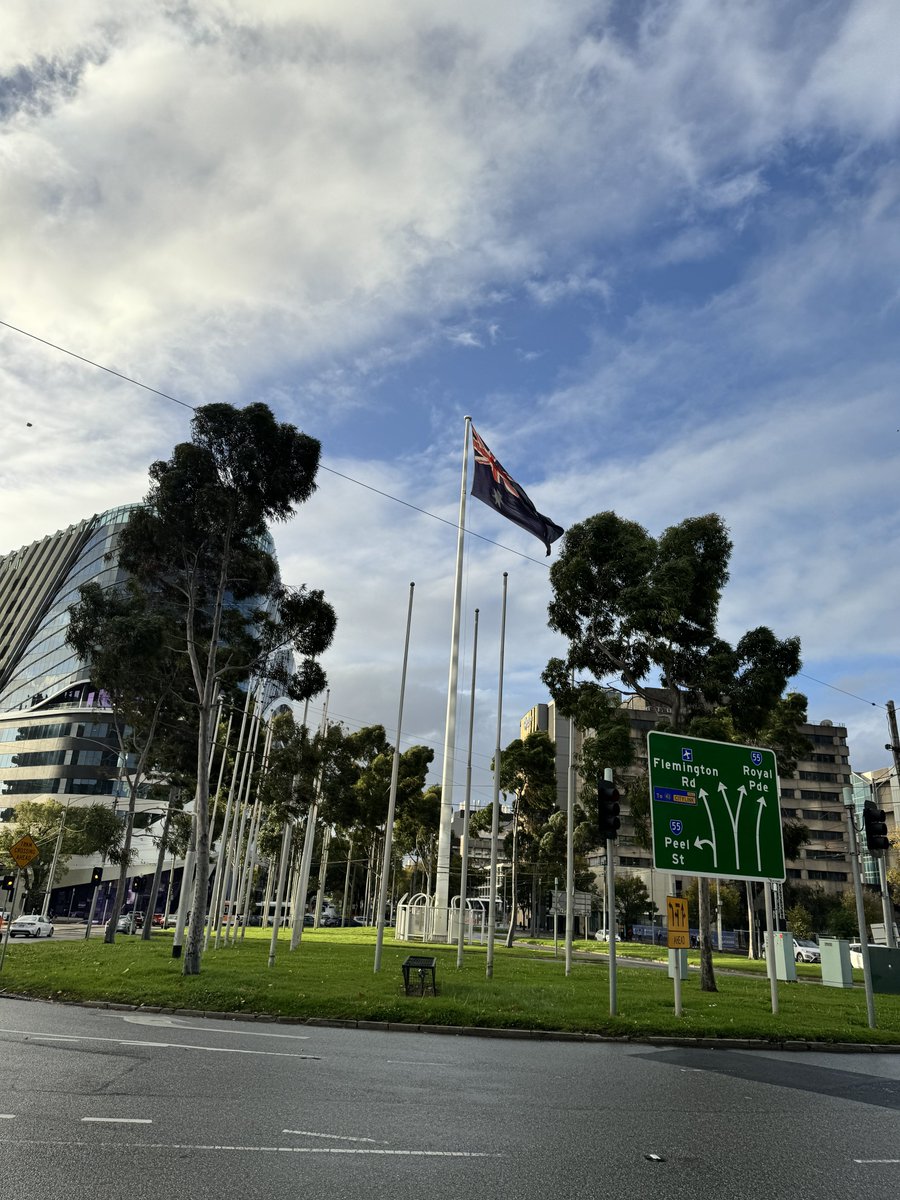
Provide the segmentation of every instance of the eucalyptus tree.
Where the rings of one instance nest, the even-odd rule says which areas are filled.
[[[556,808],[557,796],[556,757],[555,745],[546,733],[538,730],[524,739],[515,739],[503,751],[500,758],[500,789],[513,796],[513,811],[511,828],[507,836],[511,866],[512,906],[506,944],[510,947],[514,941],[518,901],[518,871],[521,858],[532,865],[531,907],[533,915],[537,906],[537,869],[544,827]]]
[[[125,882],[131,859],[131,847],[136,801],[149,774],[160,765],[160,732],[165,721],[175,724],[182,715],[183,703],[179,695],[179,684],[185,682],[171,619],[154,604],[152,596],[133,579],[122,586],[105,589],[93,582],[80,587],[80,600],[70,607],[66,641],[86,665],[93,683],[105,692],[112,711],[112,723],[118,746],[117,790],[123,782],[127,790],[127,805],[115,897],[105,935],[106,942],[114,942],[117,921],[124,900]]]
[[[0,854],[12,865],[9,849],[26,834],[38,845],[39,853],[22,871],[25,906],[39,904],[49,883],[50,870],[61,826],[65,823],[56,861],[57,871],[62,874],[73,856],[101,854],[117,863],[122,852],[122,824],[109,804],[97,803],[71,808],[67,815],[64,805],[55,800],[50,799],[42,801],[22,800],[15,807],[9,820],[0,823]]]
[[[806,697],[783,695],[788,680],[800,670],[800,641],[795,637],[780,639],[764,625],[750,630],[731,645],[717,634],[720,595],[728,580],[732,543],[723,519],[715,513],[686,519],[654,538],[641,525],[605,511],[569,528],[560,555],[549,570],[553,595],[548,609],[550,626],[568,639],[567,655],[548,662],[543,678],[563,715],[575,715],[585,696],[613,685],[651,701],[650,687],[656,682],[663,688],[670,715],[662,726],[690,734],[772,746],[787,769],[803,740],[798,727],[806,720]],[[621,767],[629,760],[622,739],[622,715],[612,698],[606,708],[598,704],[594,716],[598,736],[610,736],[612,752],[604,765]],[[701,944],[701,988],[715,991],[710,930],[708,879],[699,884]]]
[[[313,494],[320,453],[319,442],[286,423],[279,423],[266,405],[258,403],[239,409],[223,403],[199,407],[192,421],[192,440],[176,445],[169,459],[151,464],[151,488],[120,536],[119,563],[150,592],[179,628],[179,650],[187,657],[197,726],[195,809],[196,872],[182,972],[188,976],[199,973],[210,869],[208,760],[219,688],[238,679],[269,678],[290,698],[303,701],[323,689],[326,680],[317,659],[330,645],[337,619],[321,591],[287,587],[281,582],[266,523],[285,521]]]

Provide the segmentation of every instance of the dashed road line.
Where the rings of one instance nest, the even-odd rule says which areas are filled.
[[[152,1119],[142,1118],[107,1117],[99,1116],[88,1116],[81,1118],[82,1123],[105,1123],[128,1124],[153,1124]]]
[[[304,1130],[283,1129],[281,1133],[318,1138],[325,1138],[344,1141],[368,1143],[386,1145],[386,1142],[379,1142],[373,1138],[331,1134]]]
[[[0,1145],[76,1147],[90,1149],[106,1148],[119,1150],[206,1151],[217,1152],[222,1151],[351,1156],[383,1156],[476,1159],[503,1158],[505,1154],[498,1152],[455,1151],[402,1149],[364,1149],[344,1147],[314,1147],[161,1143],[139,1142],[128,1143],[53,1139],[16,1139],[0,1138]]]

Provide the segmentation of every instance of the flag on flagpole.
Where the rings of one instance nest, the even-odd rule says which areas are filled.
[[[471,494],[493,508],[505,517],[531,533],[544,543],[549,556],[551,543],[563,535],[564,530],[538,511],[522,487],[512,479],[472,426],[472,432],[475,461]]]

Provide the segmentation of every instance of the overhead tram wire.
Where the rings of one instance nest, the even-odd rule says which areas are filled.
[[[1,319],[0,327],[3,327],[122,380],[182,407],[195,411],[198,407],[88,358]],[[321,469],[456,529],[458,524],[366,483],[320,463]],[[468,534],[517,556],[549,569],[549,564],[484,536],[470,529],[465,529]],[[862,698],[855,694],[799,671],[797,677],[805,678],[871,706],[885,709],[885,705]]]
[[[197,411],[198,407],[88,358],[0,319],[1,326],[104,372],[191,411]],[[458,523],[439,516],[411,503],[327,466],[320,462],[321,469],[440,522],[458,530]],[[545,562],[493,540],[467,528],[466,533],[517,556],[549,569],[549,565]]]

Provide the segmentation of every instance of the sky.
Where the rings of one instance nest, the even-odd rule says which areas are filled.
[[[889,765],[884,700],[899,697],[900,221],[900,9],[894,0],[345,0],[172,0],[151,6],[120,0],[6,0],[0,9],[0,554],[146,492],[148,466],[190,435],[190,404],[263,402],[323,444],[317,494],[274,533],[286,583],[322,588],[338,613],[338,632],[325,660],[333,719],[396,728],[410,581],[416,583],[401,742],[432,744],[440,780],[465,415],[542,512],[564,528],[608,508],[656,533],[690,515],[720,512],[735,542],[719,631],[731,641],[758,624],[802,640],[803,672],[790,686],[809,695],[809,718],[847,725],[854,770]],[[487,802],[497,722],[501,580],[509,573],[501,744],[517,736],[524,711],[547,698],[539,674],[565,644],[547,627],[548,563],[541,543],[471,498],[463,579],[461,681],[454,800],[463,798],[474,608],[480,608],[472,800]],[[72,357],[74,353],[182,401],[180,405]]]

